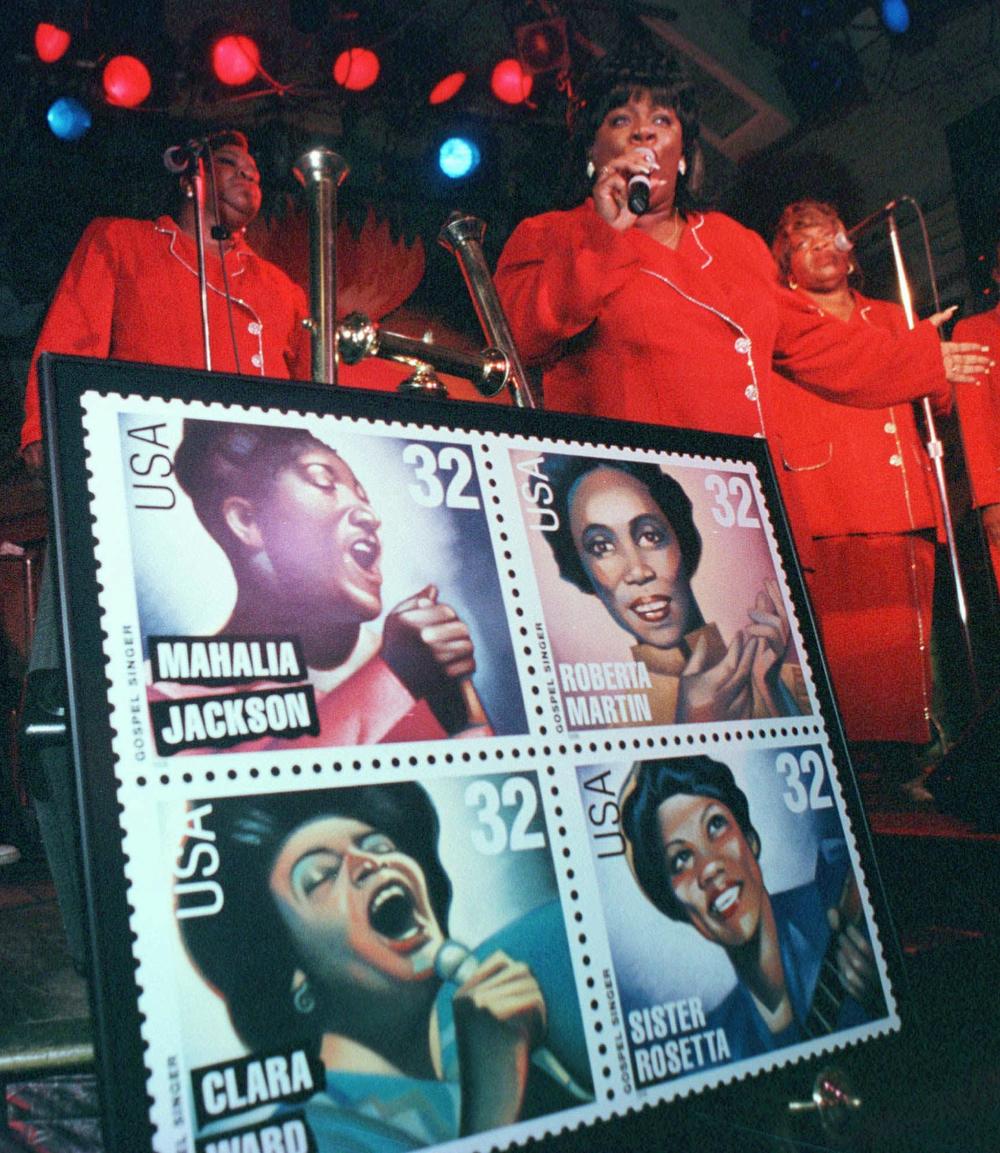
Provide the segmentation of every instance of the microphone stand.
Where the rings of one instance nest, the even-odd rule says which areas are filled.
[[[944,449],[938,433],[929,395],[920,399],[927,437],[925,447],[932,464],[939,498],[961,632],[975,708],[978,714],[982,707],[982,698],[976,670],[970,631],[968,608],[949,501],[949,496],[944,469]],[[896,201],[887,214],[890,241],[899,289],[900,298],[909,329],[913,330],[916,324],[911,292],[901,248],[896,217]],[[939,311],[939,301],[933,266],[928,252],[928,265],[936,303]],[[911,201],[923,224],[920,207],[912,197],[905,196],[898,199]]]
[[[195,204],[195,236],[200,297],[205,370],[212,371],[212,364],[208,310],[208,296],[205,242],[204,218],[206,199],[206,180],[203,154],[200,149],[194,159],[191,180]]]

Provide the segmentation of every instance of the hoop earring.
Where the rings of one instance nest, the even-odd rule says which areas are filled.
[[[848,277],[857,271],[857,267],[852,259],[849,263],[847,271]]]
[[[596,168],[592,159],[588,159],[586,167],[586,175],[588,179],[592,181],[594,179],[596,172]]]
[[[788,285],[789,289],[794,290],[798,290],[798,283],[792,278],[788,278]]]
[[[307,1015],[313,1012],[316,1006],[316,1000],[307,980],[303,980],[302,984],[293,992],[293,1004],[296,1011],[303,1015]]]
[[[678,173],[681,177],[686,176],[687,166],[686,159],[682,156],[678,163]]]

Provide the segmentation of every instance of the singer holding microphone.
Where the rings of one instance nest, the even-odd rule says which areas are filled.
[[[878,329],[846,335],[842,326],[778,283],[772,258],[761,238],[724,214],[707,210],[701,200],[702,162],[695,95],[671,50],[643,30],[627,54],[609,53],[595,63],[576,89],[572,120],[572,171],[589,180],[589,195],[574,208],[530,218],[515,228],[497,264],[496,284],[522,358],[542,368],[545,407],[621,419],[746,435],[767,435],[772,363],[786,376],[832,400],[873,408],[929,394],[945,400],[949,380],[973,380],[990,362],[979,345],[942,345],[934,327],[924,322],[912,333]]]
[[[415,590],[387,613],[380,632],[373,624],[382,613],[383,551],[380,520],[361,483],[341,454],[303,429],[188,419],[173,461],[174,474],[203,526],[228,559],[235,582],[235,603],[217,636],[291,635],[300,643],[307,677],[314,687],[319,733],[295,738],[293,747],[350,745],[492,735],[488,719],[473,686],[475,651],[469,628],[432,584]],[[152,699],[180,701],[205,692],[205,687],[164,681],[152,687]],[[289,742],[273,738],[240,743],[240,749],[289,747]]]
[[[437,808],[425,789],[412,781],[200,801],[218,853],[217,880],[226,896],[214,916],[177,917],[184,945],[201,975],[224,1001],[234,1029],[248,1050],[264,1055],[299,1046],[321,1058],[327,1079],[305,1106],[304,1115],[319,1153],[376,1153],[421,1148],[565,1108],[591,1098],[588,1059],[559,902],[551,900],[514,917],[472,952],[448,937],[453,884],[440,858],[442,830]],[[454,882],[474,886],[474,877],[464,872]],[[513,894],[494,893],[491,898],[505,904]]]

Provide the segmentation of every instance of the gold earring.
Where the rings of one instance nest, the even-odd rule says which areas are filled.
[[[788,286],[791,290],[795,290],[799,287],[797,283],[791,276],[788,280]]]
[[[849,261],[848,269],[847,270],[847,274],[850,275],[857,271],[857,267],[853,261]]]

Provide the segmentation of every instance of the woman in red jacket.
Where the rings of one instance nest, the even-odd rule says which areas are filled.
[[[990,550],[995,577],[1000,586],[1000,372],[993,365],[980,386],[964,387],[956,390],[956,400],[974,506],[979,509],[983,531]],[[961,319],[955,325],[954,334],[958,337],[983,343],[1000,342],[1000,304],[987,311]],[[998,242],[991,277],[1000,286],[1000,243]]]
[[[184,194],[175,215],[149,220],[98,217],[87,227],[60,282],[37,341],[27,382],[21,451],[30,469],[42,466],[41,427],[37,367],[40,352],[134,361],[198,369],[206,367],[199,289],[195,200]],[[281,269],[256,254],[243,235],[261,208],[260,174],[243,133],[225,130],[206,137],[206,261],[211,367],[216,371],[286,379],[310,378],[309,338],[303,323],[309,314],[305,294]],[[184,176],[180,188],[190,190],[190,177]]]
[[[652,46],[644,59],[638,51],[628,65],[605,56],[582,85],[572,127],[580,175],[589,174],[590,195],[572,210],[548,213],[523,221],[510,237],[496,269],[496,285],[524,361],[542,366],[546,408],[744,435],[764,435],[772,364],[819,394],[847,403],[877,407],[928,394],[947,397],[947,380],[972,380],[989,365],[979,345],[942,344],[934,327],[925,321],[913,333],[877,329],[845,339],[842,325],[816,312],[801,296],[778,284],[772,260],[761,238],[721,213],[700,210],[698,194],[702,165],[695,97],[673,56]],[[648,205],[634,195],[637,182],[648,185]]]
[[[932,716],[931,630],[936,528],[942,521],[930,460],[908,403],[870,410],[830,403],[776,376],[771,394],[770,445],[847,736],[851,742],[877,742],[877,763],[886,776],[909,782],[907,790],[913,799],[930,799],[917,773],[914,750],[930,741]],[[852,285],[858,278],[854,257],[835,238],[846,233],[835,207],[813,199],[787,205],[777,227],[772,248],[782,281],[820,315],[832,318],[845,340],[885,331],[899,334],[907,329],[906,315],[899,304],[867,298]],[[877,693],[873,686],[872,655],[878,654]]]

